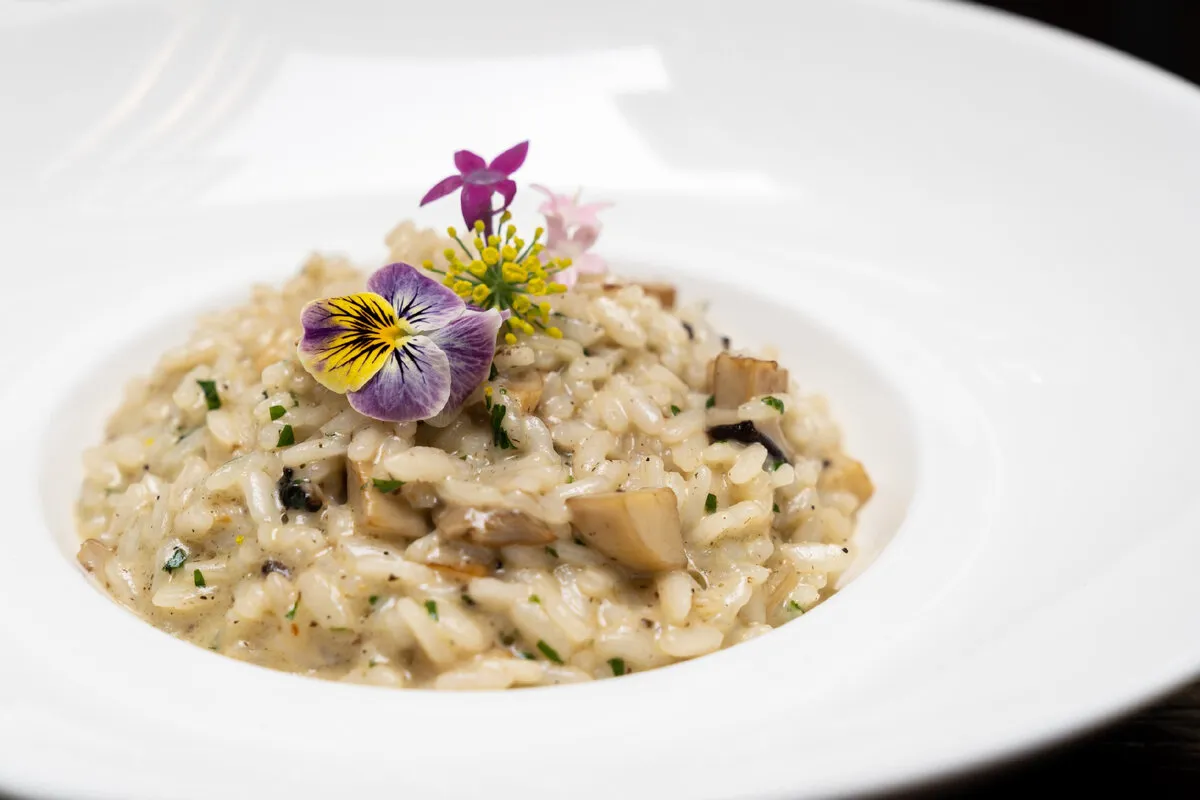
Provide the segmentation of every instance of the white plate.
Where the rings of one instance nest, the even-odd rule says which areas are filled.
[[[93,2],[8,4],[0,14],[0,198],[4,251],[0,404],[5,547],[0,564],[0,788],[36,795],[137,798],[406,796],[791,797],[870,790],[964,768],[1078,731],[1167,689],[1200,669],[1200,504],[1200,384],[1195,366],[1200,248],[1200,95],[1180,82],[1090,44],[970,7],[928,2],[562,3],[242,3],[203,5]],[[617,199],[602,243],[610,254],[672,275],[742,337],[778,341],[803,382],[826,393],[881,489],[863,519],[864,536],[887,547],[859,579],[825,605],[766,638],[680,666],[586,686],[472,695],[380,690],[290,677],[225,659],[159,633],[101,597],[74,566],[70,515],[81,449],[94,438],[122,383],[186,328],[196,310],[288,273],[311,247],[380,256],[379,238],[449,166],[449,151],[463,145],[488,154],[527,136],[534,142],[523,178]],[[418,213],[428,223],[452,222],[453,203]]]

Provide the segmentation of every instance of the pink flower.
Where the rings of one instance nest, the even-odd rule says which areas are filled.
[[[535,184],[531,187],[546,195],[548,199],[539,207],[539,212],[545,215],[547,235],[546,252],[549,257],[570,258],[573,266],[557,274],[556,280],[568,286],[574,285],[580,275],[591,274],[604,274],[607,270],[606,262],[598,255],[588,252],[596,242],[602,227],[597,212],[611,206],[611,203],[579,204],[579,191],[574,197],[563,194],[556,194],[546,187]]]
[[[461,205],[464,222],[469,230],[477,220],[484,222],[488,236],[493,232],[493,217],[509,207],[517,191],[517,186],[510,176],[524,164],[530,142],[524,141],[505,151],[488,163],[480,156],[468,150],[457,151],[454,155],[455,167],[458,173],[445,178],[429,190],[420,202],[421,206],[461,189]],[[500,209],[492,209],[492,195],[499,193],[504,203]]]

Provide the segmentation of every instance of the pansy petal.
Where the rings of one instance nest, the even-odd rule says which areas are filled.
[[[451,412],[457,409],[463,402],[488,376],[495,352],[497,334],[502,323],[502,316],[497,310],[477,311],[470,309],[459,318],[446,327],[428,334],[430,339],[448,356],[451,373],[451,388],[445,411]]]
[[[524,141],[501,153],[488,165],[490,169],[501,172],[506,176],[510,175],[522,166],[526,158],[530,142]]]
[[[450,394],[451,373],[447,355],[426,336],[413,336],[394,350],[382,369],[358,391],[349,393],[348,398],[351,406],[365,416],[384,421],[404,422],[428,419],[443,409]]]
[[[380,371],[394,348],[394,343],[401,332],[401,327],[391,304],[380,294],[368,292],[315,301],[307,305],[301,315],[303,334],[297,349],[299,360],[322,386],[339,393],[358,390]]]
[[[461,150],[454,153],[454,160],[455,166],[461,174],[465,174],[469,172],[486,168],[487,164],[483,158],[469,150]]]
[[[489,229],[492,215],[491,200],[492,188],[487,186],[468,184],[464,188],[460,195],[463,218],[465,223],[469,228],[474,226],[475,221],[479,220],[488,225]]]
[[[427,192],[420,202],[421,207],[425,205],[449,194],[462,186],[463,182],[461,175],[452,175],[442,180]]]
[[[461,315],[466,303],[448,287],[422,273],[411,265],[395,262],[378,270],[368,280],[368,290],[387,299],[397,316],[411,325],[414,331],[419,332],[442,327]]]

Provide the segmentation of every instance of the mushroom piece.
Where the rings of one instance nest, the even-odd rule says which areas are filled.
[[[511,545],[538,545],[550,543],[558,538],[556,532],[546,522],[517,509],[483,509],[472,507],[448,506],[438,515],[436,521],[438,531],[447,539],[463,539],[474,544],[490,547],[503,547]]]
[[[874,494],[874,486],[862,463],[857,460],[843,454],[839,454],[828,460],[819,477],[817,486],[822,491],[832,491],[849,492],[858,498],[861,506]]]
[[[758,359],[721,353],[712,362],[713,405],[717,408],[734,409],[752,398],[774,392],[785,392],[788,387],[788,371],[779,367],[776,361]],[[765,446],[772,458],[790,463],[795,456],[782,430],[779,417],[775,415],[769,419],[752,422],[745,421],[732,424],[715,426],[709,430],[709,437],[715,441],[732,440],[748,443],[759,442]]]
[[[544,379],[542,374],[536,370],[530,369],[519,371],[509,376],[502,377],[498,382],[507,395],[518,400],[522,412],[529,414],[535,410],[542,396],[544,385]]]
[[[657,281],[649,281],[647,282],[629,282],[625,283],[607,282],[603,285],[605,291],[616,291],[628,285],[635,285],[641,287],[644,293],[648,296],[656,298],[660,303],[663,309],[670,310],[674,308],[676,303],[677,291],[673,284]]]
[[[77,553],[77,559],[87,572],[92,573],[100,572],[109,558],[113,555],[113,550],[96,538],[89,538],[82,543]]]
[[[356,524],[364,533],[391,538],[415,539],[427,534],[430,530],[424,513],[414,508],[396,492],[382,492],[375,486],[370,473],[373,465],[347,460],[347,488],[349,504],[353,510]]]
[[[637,571],[652,572],[686,567],[687,563],[675,493],[668,487],[623,492],[610,492],[567,498],[566,503],[577,531],[597,550],[618,562]]]
[[[776,361],[758,359],[721,353],[715,358],[712,375],[714,407],[732,409],[755,397],[776,392],[786,392],[788,387],[788,371],[779,367]]]

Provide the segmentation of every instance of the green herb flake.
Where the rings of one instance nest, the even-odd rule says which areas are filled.
[[[368,599],[369,604],[372,606],[376,605],[379,599],[379,595],[371,595]]]
[[[566,482],[569,484],[574,483],[575,479],[573,475],[569,475]]]
[[[503,421],[507,411],[507,406],[500,404],[493,404],[490,408],[490,421],[493,434],[493,444],[501,449],[512,449],[514,446],[508,434],[503,426]]]
[[[773,396],[766,396],[762,398],[762,402],[782,414],[785,410],[785,406],[783,401]]]
[[[286,619],[290,620],[294,620],[301,599],[301,595],[299,593],[295,601],[285,615]]]
[[[489,381],[494,380],[498,377],[498,371],[493,361],[490,367],[490,370],[488,379]]]
[[[619,676],[627,673],[626,666],[624,660],[620,658],[612,658],[607,662],[611,668],[614,676]]]
[[[221,408],[222,403],[215,382],[210,380],[198,380],[197,382],[202,390],[208,410],[216,410]]]
[[[269,413],[271,421],[276,421],[287,413],[287,409],[280,405],[272,405],[269,409]]]
[[[773,503],[773,513],[780,513],[780,508],[778,504],[779,503]]]
[[[537,643],[537,649],[541,652],[551,661],[557,664],[563,664],[564,662],[555,650],[543,640],[539,640]]]
[[[772,467],[771,466],[772,471],[776,471],[782,467],[787,462],[783,459],[779,459],[773,462]]]
[[[545,551],[551,556],[555,558],[559,557],[557,550],[551,546],[546,546]]]
[[[681,412],[681,408],[673,404],[670,406],[670,410],[673,416],[678,416]]]
[[[295,436],[293,428],[290,424],[285,424],[281,430],[278,438],[277,447],[281,448],[293,445],[295,444]]]
[[[476,606],[477,604],[475,600],[469,595],[464,593],[462,597],[463,602],[468,606]]]
[[[540,596],[533,594],[529,596],[529,602],[536,604],[541,604]]]
[[[163,570],[170,573],[182,566],[189,558],[187,551],[180,547],[175,547],[172,553],[165,562],[163,566]]]
[[[206,587],[206,582],[200,569],[194,569],[193,573],[194,585],[197,587],[202,588]]]
[[[794,599],[787,602],[786,608],[789,612],[804,613],[804,609]]]
[[[709,493],[706,498],[705,505],[705,511],[710,514],[715,512],[718,508],[716,495]]]
[[[715,395],[710,395],[707,399],[705,404],[705,408],[713,408],[715,404]]]
[[[329,629],[332,632],[345,632],[349,631],[349,627],[336,626]]]
[[[404,481],[396,480],[372,478],[372,483],[375,489],[380,492],[385,494],[389,494],[397,491],[404,485]]]
[[[526,660],[533,660],[534,656],[530,653],[525,651],[518,652],[519,657]]]
[[[433,600],[428,600],[423,604],[428,614],[433,620],[437,621],[439,620],[437,603]]]

